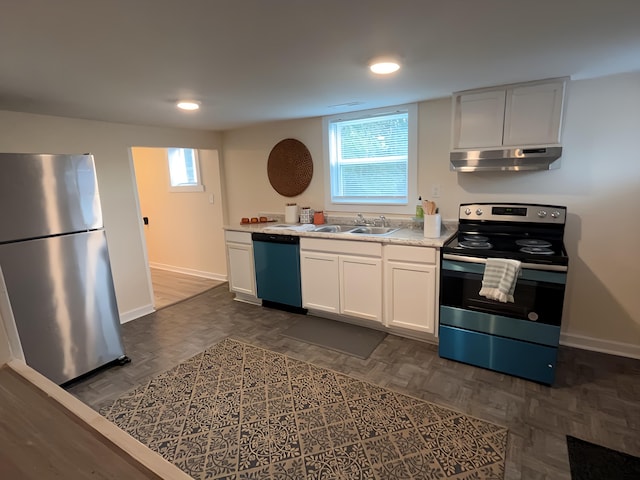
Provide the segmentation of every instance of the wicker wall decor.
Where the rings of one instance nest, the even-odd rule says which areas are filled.
[[[282,195],[288,197],[292,197],[300,194],[307,188],[311,181],[313,173],[313,164],[310,152],[304,144],[297,140],[289,138],[281,141],[274,146],[269,155],[267,169],[270,183],[275,190]]]

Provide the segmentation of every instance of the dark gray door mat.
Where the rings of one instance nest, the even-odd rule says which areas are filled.
[[[567,442],[572,480],[635,480],[640,479],[640,458],[595,444],[567,435]]]
[[[295,324],[284,331],[282,335],[301,341],[358,357],[366,360],[386,336],[384,332],[329,319],[308,315],[296,320]]]

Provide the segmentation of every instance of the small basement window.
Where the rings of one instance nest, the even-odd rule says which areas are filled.
[[[168,148],[167,151],[170,183],[169,190],[173,192],[201,192],[205,190],[202,184],[199,170],[197,150],[188,148]]]

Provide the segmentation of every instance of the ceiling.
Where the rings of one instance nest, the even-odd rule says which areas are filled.
[[[16,111],[145,125],[224,130],[272,120],[312,117],[445,97],[458,90],[562,76],[579,79],[640,70],[640,1],[632,0],[160,0],[3,0],[0,18],[0,110]],[[393,54],[401,59],[402,69],[388,78],[373,75],[366,68],[371,57]],[[186,96],[202,103],[201,111],[188,113],[175,110],[175,100]]]

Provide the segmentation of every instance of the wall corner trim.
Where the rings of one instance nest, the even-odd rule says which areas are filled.
[[[120,323],[123,324],[141,317],[151,313],[156,312],[152,304],[148,304],[143,306],[120,314]]]
[[[640,345],[625,343],[573,334],[567,333],[561,333],[560,338],[560,344],[566,346],[578,348],[603,353],[636,359],[640,359]]]
[[[210,279],[214,280],[223,281],[223,282],[228,281],[227,275],[193,269],[159,263],[153,262],[149,262],[149,267],[168,271]]]

